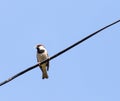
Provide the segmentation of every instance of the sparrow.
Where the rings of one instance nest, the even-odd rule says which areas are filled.
[[[48,53],[45,47],[43,46],[45,45],[40,44],[36,46],[37,52],[37,62],[41,62],[49,58]],[[49,61],[47,61],[47,62],[41,65],[39,65],[40,68],[42,72],[42,79],[45,79],[46,78],[47,80],[48,76],[47,72],[49,69]]]

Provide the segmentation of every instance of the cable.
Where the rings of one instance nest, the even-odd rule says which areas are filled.
[[[120,20],[118,20],[104,27],[89,35],[77,42],[65,49],[52,56],[48,59],[44,60],[43,62],[39,63],[36,64],[20,72],[15,75],[0,83],[0,87],[1,86],[7,83],[21,75],[37,67],[37,65],[38,67],[40,63],[40,66],[42,64],[53,59],[67,51],[81,43],[95,35],[100,32],[115,24],[119,22],[120,22]]]

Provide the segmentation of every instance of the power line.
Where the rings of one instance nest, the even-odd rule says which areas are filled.
[[[89,35],[77,42],[63,50],[52,56],[48,59],[47,59],[40,63],[38,63],[20,72],[15,75],[0,83],[0,87],[1,86],[7,83],[21,75],[37,67],[38,66],[40,65],[38,64],[42,64],[53,59],[67,51],[81,43],[95,35],[100,32],[115,24],[119,22],[120,22],[120,20],[118,20],[100,29]]]

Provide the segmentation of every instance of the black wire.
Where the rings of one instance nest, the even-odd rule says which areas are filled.
[[[40,65],[38,64],[42,64],[53,59],[67,51],[81,43],[86,40],[100,32],[113,25],[119,22],[120,22],[120,20],[118,20],[102,28],[91,34],[87,36],[81,40],[77,42],[65,49],[52,56],[48,59],[47,59],[40,63],[34,65],[20,72],[15,75],[0,83],[0,87],[1,86],[7,83],[21,75],[37,67],[38,66]]]
[[[81,40],[77,42],[65,49],[51,57],[50,60],[58,56],[59,55],[60,55],[65,52],[74,47],[86,40],[98,33],[111,26],[119,22],[120,22],[120,20],[118,20],[104,27],[99,30],[98,30],[95,32],[87,36]]]

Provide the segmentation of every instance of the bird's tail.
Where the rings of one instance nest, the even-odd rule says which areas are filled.
[[[43,72],[42,77],[43,80],[45,78],[48,79],[48,75],[47,72]]]
[[[46,79],[44,78],[48,79],[48,75],[47,72],[46,67],[42,68],[44,67],[41,68],[42,72],[42,79]]]

